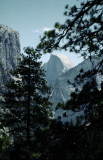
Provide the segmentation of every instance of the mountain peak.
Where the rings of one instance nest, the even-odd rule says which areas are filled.
[[[74,65],[72,61],[66,56],[62,54],[56,54],[58,55],[51,54],[49,61],[43,65],[43,67],[46,72],[46,78],[47,80],[50,84],[55,82],[57,78],[67,71],[68,70],[73,67],[74,67]]]
[[[71,68],[75,66],[75,64],[71,61],[72,60],[65,55],[63,54],[57,54],[56,56],[60,58],[61,60],[65,65],[66,66],[70,69]]]
[[[15,32],[16,34],[20,34],[18,32],[11,28],[5,25],[1,24],[0,25],[0,33],[2,33],[4,31],[11,32]]]

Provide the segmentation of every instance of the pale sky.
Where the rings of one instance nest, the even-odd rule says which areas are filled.
[[[41,34],[42,37],[43,31],[50,29],[52,29],[56,21],[57,22],[61,22],[61,23],[65,22],[66,18],[63,14],[64,12],[64,7],[68,4],[71,6],[75,4],[79,3],[84,0],[82,0],[76,1],[78,0],[0,0],[0,24],[2,24],[6,25],[11,28],[18,31],[20,35],[21,51],[22,53],[24,47],[30,46],[35,48],[39,42],[39,38]],[[67,52],[64,53],[64,51],[58,51],[56,52],[52,53],[54,54],[59,53],[67,55],[75,64],[81,63],[82,59],[77,57],[80,57],[75,54]],[[49,59],[49,55],[51,54],[47,54],[42,57],[42,61],[45,62]]]

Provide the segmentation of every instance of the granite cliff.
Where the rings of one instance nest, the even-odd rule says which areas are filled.
[[[70,96],[73,91],[75,91],[75,87],[69,83],[68,82],[74,83],[75,81],[76,76],[79,75],[80,71],[83,70],[84,72],[89,71],[91,71],[98,63],[101,59],[93,58],[91,63],[91,61],[89,59],[84,61],[78,65],[74,67],[71,65],[69,66],[67,62],[66,64],[65,61],[68,62],[70,62],[71,61],[67,59],[67,56],[65,60],[62,55],[60,56],[54,56],[54,55],[50,57],[50,59],[46,65],[44,65],[44,69],[46,70],[46,76],[48,84],[50,84],[52,91],[51,95],[50,100],[52,103],[52,108],[54,112],[54,117],[59,118],[57,117],[61,117],[61,120],[65,122],[68,121],[70,121],[72,119],[73,121],[77,119],[75,118],[79,115],[83,114],[83,112],[77,113],[74,112],[70,110],[68,111],[60,109],[56,110],[55,109],[56,105],[60,102],[61,104],[62,102],[65,103],[70,99]],[[101,83],[103,80],[103,76],[98,74],[95,77],[98,85],[98,89],[100,89],[101,85]],[[86,84],[86,81],[82,81],[84,82],[80,84],[78,84],[78,89],[81,90],[85,82]],[[66,117],[63,117],[63,114],[66,113]],[[65,63],[65,66],[66,67],[61,68],[61,66],[64,66]],[[69,63],[69,64],[73,64],[74,63]],[[58,69],[58,73],[57,71]],[[52,82],[54,83],[51,83]]]
[[[17,66],[18,60],[20,53],[20,48],[19,33],[8,27],[4,25],[0,25],[0,92],[1,92],[5,85],[10,75],[9,76],[9,72],[12,68],[13,69]]]
[[[53,55],[53,53],[50,57],[49,61],[43,65],[43,67],[46,72],[46,78],[48,82],[48,84],[52,86],[55,82],[57,79],[58,78],[64,73],[70,69],[70,68],[74,67],[74,65],[72,61],[66,56],[62,54]]]

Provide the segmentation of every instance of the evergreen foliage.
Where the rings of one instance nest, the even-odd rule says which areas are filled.
[[[58,150],[60,154],[60,159],[97,159],[101,159],[103,155],[103,123],[102,125],[103,119],[103,99],[102,101],[103,93],[103,89],[101,84],[101,90],[98,90],[94,75],[98,73],[103,76],[103,57],[102,59],[103,51],[103,0],[87,0],[83,2],[82,1],[80,7],[74,6],[70,9],[68,5],[66,5],[64,14],[67,18],[63,25],[59,23],[60,22],[55,23],[53,30],[43,33],[45,34],[41,37],[41,41],[37,47],[38,52],[43,53],[50,53],[56,50],[67,50],[71,52],[74,52],[81,55],[85,59],[89,58],[91,60],[91,64],[93,58],[99,59],[98,63],[92,71],[85,72],[81,70],[79,75],[75,79],[75,83],[69,82],[75,87],[87,79],[87,83],[83,87],[82,91],[75,90],[75,92],[71,94],[71,100],[66,103],[65,108],[63,104],[64,109],[72,109],[76,111],[76,112],[82,110],[84,111],[83,119],[80,119],[79,123],[76,124],[76,126],[68,124],[69,125],[61,127],[60,131],[58,124],[56,128],[62,134],[60,135],[54,133],[57,138],[59,142],[59,145],[56,144],[55,147],[57,147],[56,158],[59,157]],[[60,102],[57,106],[61,108]],[[61,129],[66,128],[63,130]]]
[[[80,3],[82,4],[78,7],[74,5],[71,9],[68,5],[66,5],[64,14],[67,18],[63,25],[58,22],[54,25],[54,29],[50,31],[44,33],[43,37],[41,38],[41,42],[39,43],[37,47],[38,51],[40,51],[44,53],[52,52],[54,50],[62,49],[81,54],[84,58],[90,58],[95,55],[97,56],[101,56],[103,49],[102,44],[103,46],[103,41],[102,36],[103,38],[103,31],[102,33],[103,28],[103,24],[102,26],[103,21],[102,17],[103,11],[103,0],[90,0],[86,1]],[[63,39],[63,43],[61,42]]]
[[[8,151],[11,143],[11,138],[3,131],[5,130],[0,130],[0,159],[4,159],[2,158],[7,159],[8,159],[9,153]]]
[[[12,136],[13,140],[13,151],[15,153],[13,158],[15,159],[15,154],[17,155],[19,159],[27,159],[29,160],[31,156],[32,157],[36,155],[37,157],[42,154],[41,153],[40,149],[42,146],[40,139],[40,134],[42,137],[42,133],[47,127],[48,129],[49,122],[49,118],[50,114],[49,107],[50,106],[49,97],[50,90],[45,79],[45,75],[41,65],[42,64],[39,59],[41,58],[41,54],[39,54],[32,48],[29,47],[25,48],[25,55],[22,55],[22,59],[18,65],[16,70],[11,71],[11,76],[12,76],[3,95],[4,99],[4,100],[3,104],[1,108],[2,112],[0,119],[2,126],[8,128],[8,133]],[[12,154],[13,157],[13,152]]]

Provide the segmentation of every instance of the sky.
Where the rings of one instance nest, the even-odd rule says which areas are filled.
[[[40,36],[42,36],[44,31],[46,31],[53,28],[55,22],[61,22],[61,23],[65,22],[66,18],[63,14],[64,13],[66,4],[69,4],[69,6],[72,6],[79,3],[77,0],[0,0],[0,24],[2,24],[6,25],[11,28],[19,32],[20,36],[21,50],[22,53],[24,47],[30,46],[35,48],[40,41]],[[67,56],[76,64],[80,63],[82,60],[82,59],[79,54],[78,56],[74,53],[69,53],[69,51],[66,52],[62,51],[56,51],[52,53],[55,54],[60,54],[58,53],[64,54]],[[50,54],[45,54],[47,55],[43,55],[42,58],[43,63],[48,61]],[[79,0],[81,1],[83,0]]]

